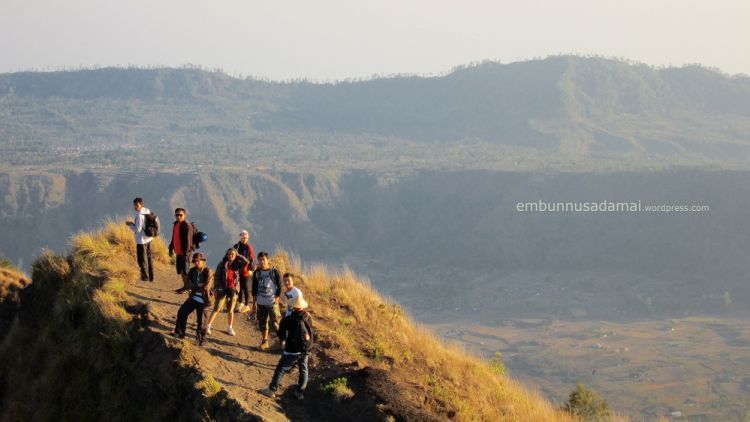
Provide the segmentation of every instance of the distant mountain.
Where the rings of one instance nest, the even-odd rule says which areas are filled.
[[[164,149],[192,146],[198,154],[221,150],[209,164],[229,164],[240,155],[245,162],[250,156],[226,151],[246,146],[276,149],[270,160],[284,163],[305,162],[349,164],[378,159],[388,162],[394,151],[415,162],[438,163],[442,157],[424,145],[485,150],[479,157],[500,162],[505,153],[536,157],[536,163],[557,159],[573,161],[607,159],[626,165],[648,161],[672,163],[747,163],[750,153],[750,77],[731,77],[700,67],[658,69],[614,60],[563,56],[509,64],[489,63],[458,69],[442,77],[409,76],[323,84],[304,82],[270,82],[235,79],[224,74],[193,69],[106,69],[43,73],[26,72],[0,75],[0,137],[4,154],[21,164],[42,164],[64,159],[73,164],[106,162],[116,166],[127,162],[125,150],[159,141]],[[196,162],[184,154],[144,154],[139,162],[189,164]],[[476,163],[477,157],[456,150],[450,162]],[[61,154],[40,157],[40,147],[58,147]],[[300,143],[310,148],[312,152],[298,152]]]

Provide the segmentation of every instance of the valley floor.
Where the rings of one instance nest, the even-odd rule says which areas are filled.
[[[475,353],[489,357],[499,351],[511,375],[530,387],[538,388],[552,401],[564,401],[577,382],[581,382],[599,392],[616,412],[638,420],[680,414],[693,420],[744,420],[750,413],[750,324],[747,320],[706,316],[617,323],[613,322],[584,320],[505,320],[495,326],[472,324],[437,324],[430,326],[447,340],[462,344]]]

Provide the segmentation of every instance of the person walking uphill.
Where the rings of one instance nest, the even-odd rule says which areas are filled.
[[[154,276],[151,246],[150,244],[153,238],[147,235],[145,231],[146,227],[146,216],[151,215],[151,211],[144,206],[143,199],[139,197],[133,200],[134,210],[134,219],[131,221],[126,221],[126,225],[128,225],[134,233],[135,237],[137,256],[137,260],[140,270],[141,281],[154,281]]]
[[[174,334],[181,338],[185,338],[187,320],[189,316],[193,311],[197,311],[197,322],[196,327],[198,344],[201,345],[204,339],[203,320],[205,308],[209,303],[209,293],[213,286],[213,276],[210,269],[205,264],[206,259],[204,253],[198,252],[193,255],[192,260],[193,266],[186,275],[188,280],[188,285],[190,289],[189,297],[178,310],[175,330]]]
[[[247,259],[237,254],[237,252],[233,247],[227,250],[224,258],[218,265],[215,273],[214,282],[214,290],[216,294],[216,299],[213,310],[206,327],[206,335],[211,335],[211,326],[216,317],[227,301],[229,301],[228,318],[228,326],[227,333],[231,336],[236,335],[233,329],[234,315],[234,309],[237,299],[237,293],[239,285],[239,273],[246,267],[248,263]]]
[[[304,393],[308,380],[308,364],[310,347],[313,342],[314,333],[311,316],[304,310],[308,305],[302,296],[295,296],[290,302],[294,312],[282,319],[277,335],[285,345],[280,359],[275,370],[269,387],[259,392],[269,397],[274,397],[284,374],[288,372],[296,365],[299,370],[299,378],[298,385],[294,392],[295,396],[302,401]]]
[[[252,311],[256,312],[260,330],[263,338],[261,343],[260,348],[264,350],[269,348],[268,333],[270,322],[274,329],[278,328],[278,323],[280,316],[277,304],[281,293],[281,283],[279,271],[274,267],[270,267],[269,256],[268,252],[260,252],[258,255],[258,266],[253,273],[252,282],[252,294],[253,300],[252,307]]]
[[[240,289],[238,301],[239,305],[238,312],[243,313],[250,311],[251,307],[249,303],[250,301],[250,279],[253,269],[253,263],[255,254],[254,249],[251,243],[249,243],[249,231],[243,230],[239,233],[240,241],[232,247],[238,251],[238,254],[248,259],[249,262],[245,269],[240,273]]]
[[[187,214],[184,208],[177,208],[175,211],[175,220],[173,224],[172,236],[169,246],[169,257],[175,256],[175,265],[177,274],[181,275],[183,284],[181,288],[174,291],[180,293],[190,290],[188,283],[188,261],[190,254],[194,251],[195,247],[193,242],[194,234],[194,226],[187,221]]]

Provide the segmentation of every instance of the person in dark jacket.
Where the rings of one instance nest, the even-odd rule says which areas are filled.
[[[269,397],[274,397],[283,375],[291,370],[296,365],[299,370],[299,378],[297,387],[294,392],[295,396],[302,401],[304,393],[308,380],[309,347],[313,340],[314,331],[311,317],[306,311],[307,303],[300,295],[291,300],[290,304],[293,308],[293,312],[282,319],[277,335],[284,344],[282,355],[278,363],[269,387],[259,392]]]
[[[240,274],[240,288],[238,300],[239,305],[238,312],[243,313],[247,312],[251,310],[250,301],[250,280],[253,270],[253,263],[255,254],[253,246],[249,241],[250,236],[248,230],[243,230],[239,233],[240,241],[232,247],[238,251],[238,254],[248,259],[249,263],[246,267]]]
[[[228,328],[227,333],[231,336],[236,335],[233,329],[234,315],[234,309],[237,299],[237,293],[239,289],[239,273],[248,265],[248,260],[242,256],[240,256],[234,248],[229,248],[222,261],[218,264],[214,278],[214,290],[216,299],[213,310],[206,327],[206,334],[211,335],[211,326],[216,317],[227,302],[229,302],[228,317]]]
[[[174,334],[180,338],[184,338],[186,333],[186,326],[188,317],[193,311],[197,311],[197,322],[196,327],[198,344],[201,345],[204,339],[203,320],[205,308],[209,301],[209,292],[212,290],[213,278],[211,271],[205,264],[206,259],[204,253],[198,252],[192,255],[193,267],[187,272],[188,283],[190,287],[189,297],[178,310],[175,330]]]
[[[193,225],[187,221],[187,215],[184,208],[177,208],[175,211],[175,220],[173,224],[172,236],[169,246],[169,257],[175,256],[175,265],[177,274],[182,276],[183,286],[174,292],[181,293],[190,290],[187,274],[188,272],[188,261],[190,254],[194,251],[195,247],[193,243],[194,231]]]
[[[252,312],[256,312],[260,330],[262,334],[262,340],[260,348],[264,350],[270,347],[268,339],[269,323],[277,330],[280,317],[280,313],[278,307],[279,298],[281,295],[281,277],[278,270],[270,265],[269,256],[268,252],[260,252],[258,255],[258,265],[253,273],[252,282]]]

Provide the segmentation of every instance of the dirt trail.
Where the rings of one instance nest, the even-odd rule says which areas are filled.
[[[310,420],[304,411],[301,404],[294,403],[295,399],[288,392],[281,398],[271,399],[259,394],[258,390],[267,387],[279,358],[280,352],[276,344],[268,351],[260,351],[259,346],[262,338],[255,319],[249,320],[247,314],[235,314],[234,329],[237,336],[229,336],[226,331],[228,325],[226,313],[220,313],[212,325],[212,335],[208,337],[198,353],[201,371],[214,377],[228,393],[230,397],[238,401],[245,409],[265,420],[275,421],[290,420],[301,421]],[[128,287],[128,293],[136,299],[148,303],[155,318],[149,328],[171,339],[179,306],[187,299],[187,294],[174,294],[174,289],[181,286],[181,281],[171,267],[160,267],[155,274],[156,281],[152,283],[140,282],[136,285]],[[187,335],[184,340],[172,340],[188,342],[199,350],[195,336],[196,316],[194,312],[188,319]],[[285,376],[279,389],[282,393],[297,382],[298,372],[294,370]]]

